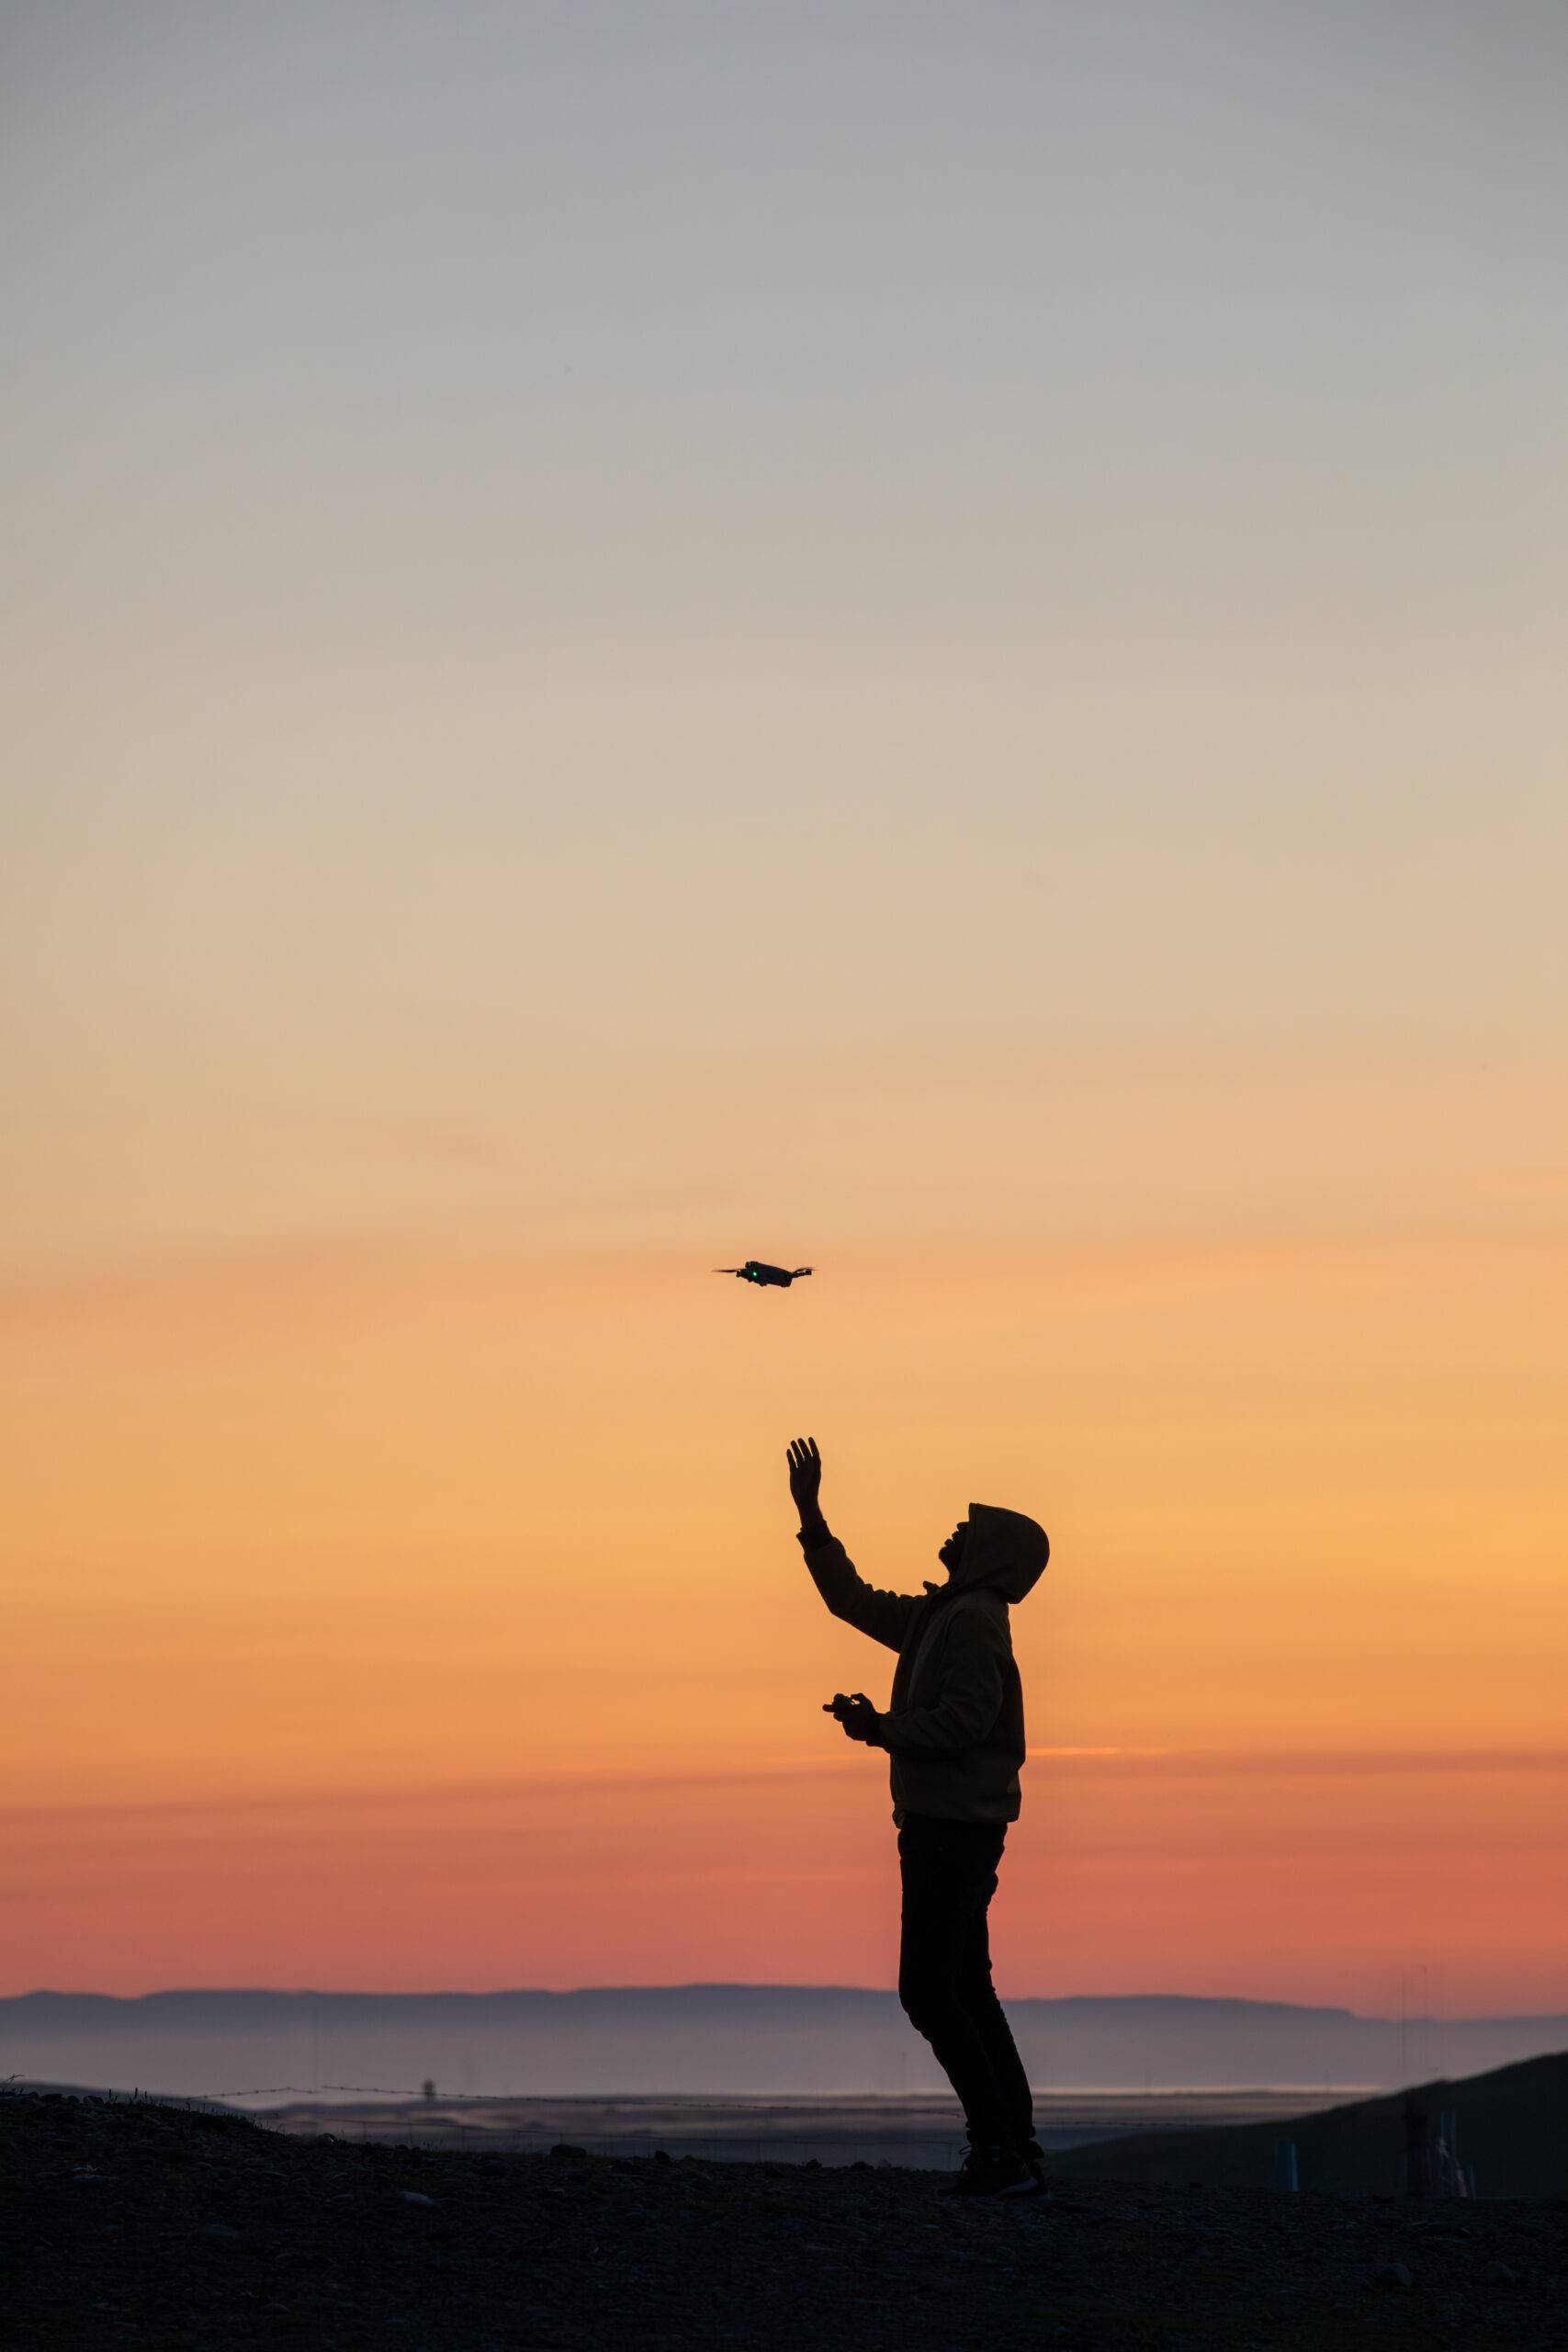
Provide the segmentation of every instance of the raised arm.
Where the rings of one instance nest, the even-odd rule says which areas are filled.
[[[897,1652],[900,1648],[919,1600],[874,1588],[859,1577],[840,1543],[829,1530],[819,1506],[821,1463],[815,1439],[794,1440],[788,1449],[790,1489],[801,1517],[798,1536],[809,1572],[830,1613]]]

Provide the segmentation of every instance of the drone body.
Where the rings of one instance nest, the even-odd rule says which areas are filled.
[[[810,1275],[814,1270],[810,1266],[788,1270],[749,1259],[742,1267],[712,1270],[718,1272],[730,1274],[757,1285],[787,1287],[798,1277]]]

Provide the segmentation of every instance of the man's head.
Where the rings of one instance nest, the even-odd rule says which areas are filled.
[[[950,1580],[963,1559],[969,1535],[969,1522],[966,1519],[960,1521],[950,1535],[939,1548],[938,1556],[947,1569]]]
[[[1043,1527],[1025,1515],[987,1504],[970,1502],[968,1517],[961,1521],[939,1549],[939,1557],[947,1568],[946,1585],[928,1584],[928,1591],[991,1592],[1010,1604],[1023,1599],[1032,1589],[1049,1560],[1050,1545]]]

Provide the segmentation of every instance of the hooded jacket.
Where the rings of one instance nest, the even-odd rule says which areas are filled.
[[[877,1716],[870,1743],[888,1750],[894,1821],[910,1813],[967,1822],[1012,1822],[1021,1813],[1020,1769],[1026,1756],[1021,1684],[1011,1649],[1010,1605],[1024,1599],[1049,1560],[1049,1538],[1036,1521],[1006,1509],[970,1503],[967,1540],[956,1571],[945,1583],[927,1583],[925,1598],[880,1591],[861,1578],[838,1539],[822,1526],[799,1535],[808,1570],[831,1613],[898,1654],[888,1710]]]

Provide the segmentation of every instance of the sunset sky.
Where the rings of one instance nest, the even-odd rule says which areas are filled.
[[[898,1919],[885,1758],[851,1747],[819,1708],[837,1689],[886,1698],[892,1658],[827,1618],[794,1544],[784,1445],[817,1435],[829,1518],[874,1581],[916,1590],[971,1498],[1039,1517],[1054,1559],[1014,1623],[1033,1751],[992,1923],[1003,1993],[1219,1992],[1396,2010],[1406,1981],[1458,2014],[1568,2010],[1568,956],[1565,14],[1556,0],[794,6],[24,0],[7,12],[5,808],[4,1702],[0,1713],[0,1992],[229,1984],[431,1990],[726,1979],[891,1984]],[[713,1279],[750,1253],[817,1271],[787,1294]]]

